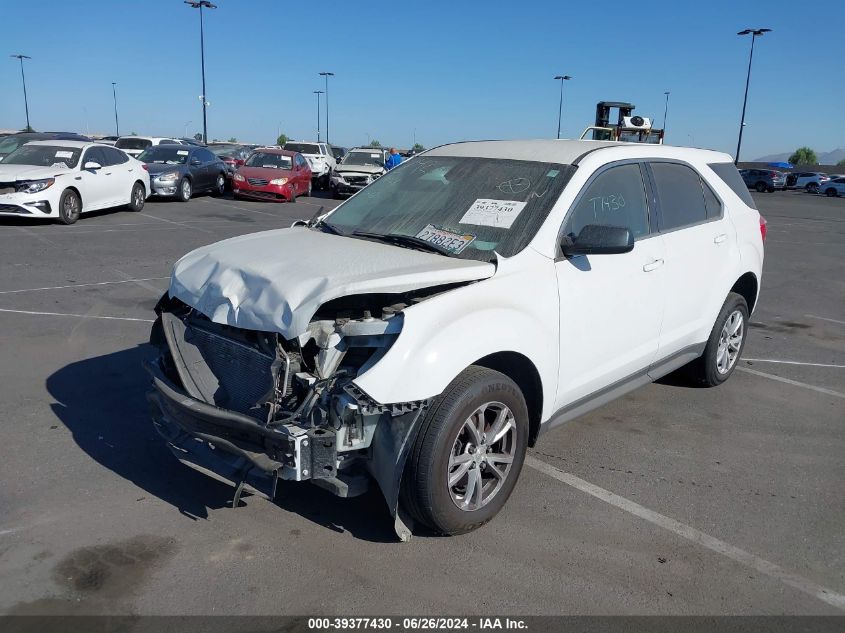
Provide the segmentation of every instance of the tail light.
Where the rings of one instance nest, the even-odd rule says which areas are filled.
[[[761,214],[759,217],[759,224],[762,240],[764,243],[767,236],[767,221]]]

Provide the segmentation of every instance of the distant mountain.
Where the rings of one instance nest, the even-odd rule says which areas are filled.
[[[816,152],[820,165],[834,165],[841,160],[845,158],[845,149],[841,148],[826,152]],[[758,162],[762,163],[787,161],[793,152],[785,152],[783,153],[767,155],[756,159],[751,162]]]

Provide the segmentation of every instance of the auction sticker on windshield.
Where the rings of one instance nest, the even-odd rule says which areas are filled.
[[[509,229],[525,207],[527,203],[518,201],[489,199],[477,199],[458,222],[465,224]]]
[[[459,234],[428,224],[415,236],[420,239],[441,247],[451,253],[458,254],[464,250],[470,243],[476,239],[476,236],[472,234]]]

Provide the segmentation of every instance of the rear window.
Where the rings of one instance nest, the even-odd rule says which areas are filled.
[[[286,143],[283,148],[286,150],[307,154],[320,155],[321,153],[319,146],[315,144],[299,143]]]
[[[120,149],[138,150],[142,150],[151,146],[153,142],[147,139],[133,138],[121,138],[116,141],[115,146]]]
[[[708,165],[725,184],[749,207],[756,209],[754,201],[737,169],[733,163],[713,163]]]

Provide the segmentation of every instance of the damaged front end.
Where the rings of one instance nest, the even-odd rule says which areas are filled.
[[[244,490],[273,500],[279,480],[309,481],[345,498],[362,494],[374,478],[385,496],[400,539],[408,540],[411,530],[398,509],[399,486],[407,454],[416,436],[427,401],[388,404],[376,403],[352,382],[384,355],[402,330],[404,308],[422,298],[398,294],[358,295],[330,301],[317,310],[305,332],[289,341],[279,334],[220,325],[177,299],[165,295],[156,307],[158,317],[151,334],[151,341],[162,353],[146,365],[154,386],[148,395],[156,428],[182,463],[235,487],[234,508]]]

